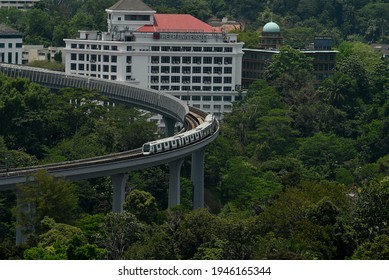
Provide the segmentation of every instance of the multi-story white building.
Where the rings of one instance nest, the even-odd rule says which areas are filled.
[[[232,102],[240,98],[239,92],[241,85],[242,49],[243,43],[237,41],[237,34],[231,34],[217,30],[211,26],[188,14],[158,14],[140,0],[121,0],[107,10],[108,16],[108,32],[88,31],[80,31],[80,39],[64,39],[66,46],[63,52],[65,59],[65,65],[66,73],[75,74],[134,83],[141,86],[169,93],[185,101],[189,104],[222,117],[223,112],[231,112]]]
[[[0,24],[0,62],[16,64],[22,64],[22,52],[23,38],[23,34],[3,24]]]
[[[32,8],[35,4],[39,2],[41,0],[0,0],[0,8],[14,8],[24,10]]]

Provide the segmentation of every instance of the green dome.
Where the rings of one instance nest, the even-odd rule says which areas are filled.
[[[280,28],[279,25],[273,22],[268,22],[270,23],[265,24],[263,28],[263,32],[275,33],[279,33],[280,32]]]

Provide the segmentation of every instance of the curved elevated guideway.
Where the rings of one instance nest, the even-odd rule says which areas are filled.
[[[194,187],[194,208],[204,207],[204,155],[205,147],[217,137],[219,130],[219,125],[217,120],[213,117],[214,129],[210,135],[172,150],[147,155],[143,154],[141,148],[134,150],[92,158],[61,163],[20,168],[0,173],[0,190],[15,189],[17,184],[26,182],[29,177],[39,170],[46,170],[56,177],[64,177],[72,181],[84,179],[107,176],[111,176],[114,187],[113,211],[122,212],[125,195],[125,186],[130,171],[168,163],[170,171],[169,188],[169,207],[180,203],[180,196],[179,181],[181,165],[185,157],[192,155],[192,179]],[[168,133],[171,137],[176,121],[185,124],[186,130],[194,129],[205,119],[206,113],[194,108],[190,108],[180,100],[168,94],[135,86],[130,84],[75,75],[68,75],[64,73],[29,67],[5,64],[0,63],[0,71],[8,76],[16,78],[26,78],[32,81],[56,90],[66,87],[95,89],[113,101],[120,102],[156,113],[160,114],[164,117]]]

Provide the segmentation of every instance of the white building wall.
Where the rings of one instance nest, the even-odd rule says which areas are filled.
[[[22,38],[2,38],[2,35],[0,35],[0,62],[10,63],[15,64],[22,64]]]

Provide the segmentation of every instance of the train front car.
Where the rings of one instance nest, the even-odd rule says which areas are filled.
[[[146,142],[148,143],[143,144],[142,148],[142,152],[145,156],[146,155],[152,154],[154,149],[153,148],[153,147],[150,142]]]

